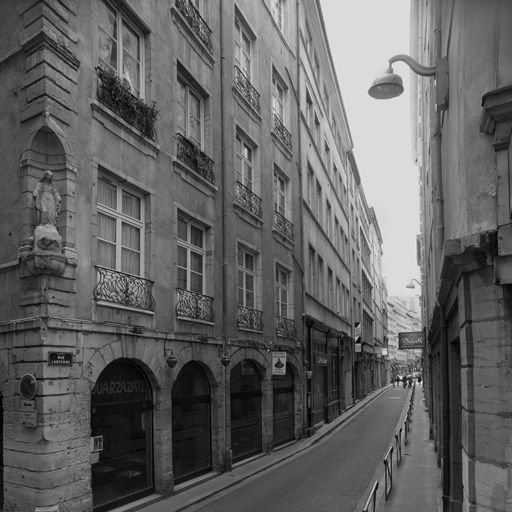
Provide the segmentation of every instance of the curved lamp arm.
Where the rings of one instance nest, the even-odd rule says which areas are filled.
[[[436,72],[436,66],[430,67],[424,66],[420,64],[408,55],[403,54],[399,54],[394,56],[389,59],[389,64],[390,68],[393,63],[400,61],[404,62],[416,73],[423,76],[434,76]]]

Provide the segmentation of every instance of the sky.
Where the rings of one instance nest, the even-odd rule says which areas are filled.
[[[408,296],[418,294],[420,290],[410,290],[405,287],[412,277],[419,280],[419,269],[416,262],[416,235],[420,232],[418,171],[413,161],[411,143],[409,69],[404,63],[394,63],[393,70],[402,76],[405,90],[400,97],[389,100],[375,100],[366,93],[374,78],[384,72],[390,57],[397,54],[409,54],[409,0],[320,0],[331,52],[335,66],[352,137],[355,156],[368,205],[374,207],[383,239],[383,273],[386,280],[389,295]]]

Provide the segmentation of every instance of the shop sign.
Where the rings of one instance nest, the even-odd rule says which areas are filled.
[[[388,356],[388,349],[386,348],[382,348],[382,350],[381,355],[384,356]]]
[[[286,375],[286,352],[282,351],[273,351],[272,354],[272,375]]]
[[[140,394],[146,392],[146,384],[144,380],[141,379],[137,380],[107,380],[97,383],[92,392],[93,395],[111,395]]]
[[[423,349],[423,331],[418,331],[416,332],[398,332],[399,338],[399,349]]]
[[[327,366],[328,361],[327,356],[326,354],[315,353],[315,365],[323,366]]]
[[[361,353],[362,351],[362,343],[355,343],[355,352],[357,353]]]
[[[72,366],[73,360],[72,353],[66,352],[48,352],[48,366]]]

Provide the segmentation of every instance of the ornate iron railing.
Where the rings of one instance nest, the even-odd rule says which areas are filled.
[[[97,96],[98,100],[118,115],[125,121],[139,130],[147,137],[154,140],[156,135],[155,128],[155,123],[158,116],[158,112],[155,101],[149,105],[132,94],[123,84],[120,78],[116,74],[111,71],[98,66],[96,69],[98,74],[98,81]]]
[[[182,135],[178,133],[176,134],[177,144],[177,157],[189,167],[191,168],[201,176],[212,183],[215,183],[215,176],[213,168],[214,166],[214,161],[208,157],[205,153],[201,151],[199,147]]]
[[[102,301],[145,310],[154,311],[155,302],[152,293],[153,281],[122,272],[98,266],[96,266],[98,281],[93,292],[94,299],[98,301]]]
[[[292,150],[292,145],[291,134],[286,128],[279,117],[275,114],[273,114],[273,131],[275,134],[288,149]]]
[[[205,20],[202,17],[199,12],[190,0],[176,0],[176,7],[186,20],[192,29],[199,38],[210,51],[213,52],[212,38],[211,37],[212,32]]]
[[[256,331],[262,331],[263,329],[262,311],[242,305],[238,305],[237,324],[239,328],[255,330]]]
[[[297,334],[296,335],[295,321],[291,319],[284,317],[280,316],[276,316],[276,334],[283,337],[290,338],[295,338]]]
[[[288,220],[281,214],[277,211],[274,211],[274,228],[279,234],[293,242],[294,238],[293,223]]]
[[[214,322],[213,297],[208,296],[182,289],[177,288],[177,296],[176,313],[178,317],[200,320],[210,322]]]
[[[234,81],[235,85],[238,90],[242,95],[251,105],[257,112],[260,112],[260,95],[251,83],[249,79],[236,64],[234,67]]]
[[[237,203],[245,209],[249,211],[258,217],[262,218],[262,199],[251,191],[250,189],[244,186],[241,182],[237,181],[236,184],[236,195]]]

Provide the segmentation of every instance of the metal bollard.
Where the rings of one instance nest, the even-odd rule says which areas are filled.
[[[373,486],[369,496],[363,508],[362,512],[376,512],[376,495],[378,487],[378,481],[376,481]]]

